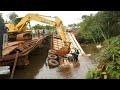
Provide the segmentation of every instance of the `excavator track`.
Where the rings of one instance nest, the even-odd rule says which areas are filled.
[[[12,33],[8,34],[8,41],[21,41],[32,40],[32,35],[29,33],[20,33],[22,34],[15,33]]]

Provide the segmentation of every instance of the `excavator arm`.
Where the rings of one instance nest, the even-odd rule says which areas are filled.
[[[33,20],[39,22],[45,23],[50,25],[55,26],[58,33],[61,37],[64,42],[66,42],[66,37],[65,37],[63,25],[61,20],[56,16],[54,17],[55,19],[55,21],[50,20],[43,17],[49,17],[51,16],[46,16],[35,14],[28,14],[16,25],[16,29],[17,28],[21,27],[18,31],[19,32],[21,32],[22,28],[23,25],[24,26],[27,21],[29,21]]]
[[[23,27],[26,23],[27,22],[34,20],[34,21],[41,22],[52,25],[54,26],[55,24],[55,22],[51,20],[46,19],[37,14],[27,14],[26,16],[22,18],[20,22],[14,27],[19,28],[18,31],[18,32],[22,32],[22,29]]]
[[[8,29],[9,27],[9,31],[7,32],[14,32],[15,31],[19,33],[25,32],[25,29],[24,29],[27,24],[26,23],[33,20],[34,21],[40,22],[54,26],[55,26],[58,33],[58,34],[64,42],[68,42],[67,41],[66,37],[65,34],[64,30],[65,32],[64,27],[62,21],[56,16],[54,17],[55,21],[50,20],[43,17],[47,17],[51,18],[51,16],[45,16],[37,14],[27,14],[26,16],[22,18],[18,24],[14,25],[12,24],[11,28],[9,25]]]

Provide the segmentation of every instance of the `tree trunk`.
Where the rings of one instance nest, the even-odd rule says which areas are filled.
[[[2,55],[3,43],[3,36],[4,26],[4,22],[0,21],[0,60],[2,60]]]

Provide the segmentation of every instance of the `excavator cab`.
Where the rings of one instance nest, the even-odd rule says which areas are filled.
[[[13,22],[14,25],[16,25],[21,21],[22,17],[18,17],[20,18],[15,18],[15,20]]]
[[[17,32],[17,30],[21,28],[21,27],[16,28],[16,26],[22,19],[22,17],[17,17],[19,18],[15,18],[13,22],[13,24],[12,24],[9,23],[5,25],[10,29],[8,32],[8,41],[18,41],[27,40],[28,38],[29,36],[31,41],[32,37],[32,35],[30,35],[31,30],[30,30],[26,27],[28,23],[29,22],[24,22],[26,23],[22,26],[22,28],[23,32],[21,33],[22,32]],[[26,37],[27,35],[28,37]],[[29,24],[30,24],[31,23],[29,23]]]

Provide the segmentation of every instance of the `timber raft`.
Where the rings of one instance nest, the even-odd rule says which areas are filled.
[[[48,52],[48,56],[46,62],[48,66],[52,67],[56,67],[60,65],[60,67],[63,63],[63,61],[67,59],[65,56],[61,56],[61,55],[65,55],[67,49],[65,49],[66,48],[68,47],[65,47],[65,45],[62,39],[57,35],[53,35],[51,39],[51,48]],[[76,39],[73,33],[69,32],[66,32],[65,34],[68,41],[71,42],[70,49],[69,48],[70,51],[68,52],[73,53],[75,52],[75,49],[77,49],[79,53],[78,56],[82,57],[80,56],[86,56],[86,54],[85,53]],[[58,53],[58,57],[56,54],[56,52],[59,52],[61,53]],[[60,51],[61,47],[62,48],[62,50]],[[58,59],[59,56],[59,61]],[[62,47],[64,47],[64,49],[63,48]]]
[[[24,66],[29,64],[28,55],[28,54],[34,50],[34,49],[39,48],[43,46],[43,44],[42,44],[46,37],[47,39],[48,35],[42,35],[39,37],[32,37],[32,40],[26,41],[18,41],[10,42],[9,41],[8,46],[4,46],[3,49],[3,60],[0,61],[0,66],[4,66],[9,65],[7,66],[12,66],[14,62],[17,50],[18,51],[19,51],[18,59],[17,64],[17,66]]]

